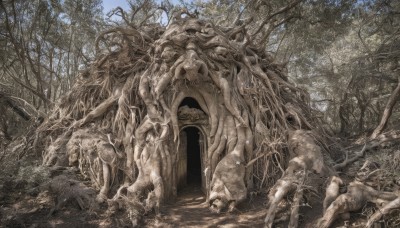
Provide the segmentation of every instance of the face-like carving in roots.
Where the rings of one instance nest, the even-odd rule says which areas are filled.
[[[158,92],[161,93],[167,86],[170,82],[174,85],[187,84],[198,85],[202,83],[212,82],[212,78],[210,74],[217,74],[214,72],[228,72],[233,64],[229,61],[233,59],[232,55],[235,51],[229,40],[219,35],[211,26],[206,24],[200,20],[194,19],[187,19],[171,24],[161,38],[155,42],[155,58],[158,63],[154,66],[153,71],[156,75],[156,80],[160,82],[158,85]]]

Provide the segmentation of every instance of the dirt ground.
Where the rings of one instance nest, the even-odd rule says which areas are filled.
[[[97,211],[84,211],[80,210],[78,204],[74,202],[70,202],[64,207],[51,216],[47,216],[53,205],[53,199],[47,191],[41,192],[36,196],[28,190],[24,190],[20,183],[16,183],[10,180],[6,183],[10,187],[7,194],[1,198],[0,219],[1,223],[0,227],[28,227],[32,228],[41,227],[45,228],[50,227],[70,228],[75,227],[128,227],[131,225],[125,221],[122,215],[115,214],[112,218],[107,216],[105,205],[101,206]],[[233,213],[223,212],[217,214],[211,213],[205,200],[205,196],[198,186],[190,186],[179,192],[176,201],[169,203],[162,207],[161,212],[161,216],[157,217],[152,213],[144,217],[141,227],[233,227],[263,227],[264,218],[267,211],[265,206],[266,200],[266,195],[259,195],[243,203]],[[310,210],[308,205],[304,207],[306,214],[300,221],[300,227],[311,227],[313,219],[319,216],[322,208],[320,205]],[[277,228],[286,227],[286,223],[276,224]],[[21,187],[21,191],[17,190]]]
[[[160,220],[161,225],[172,227],[262,227],[264,218],[266,212],[264,204],[266,199],[260,196],[253,199],[240,205],[237,210],[232,213],[224,212],[218,213],[220,214],[211,213],[205,200],[205,196],[197,186],[189,186],[181,192],[179,194],[176,202],[168,204],[164,209],[164,214]]]
[[[47,216],[53,204],[53,200],[47,191],[40,193],[35,197],[30,195],[25,192],[18,192],[18,186],[14,183],[8,182],[14,188],[9,190],[9,194],[7,194],[0,200],[0,219],[1,223],[0,227],[56,227],[64,228],[81,227],[129,227],[130,224],[123,223],[123,218],[118,218],[119,215],[115,215],[115,218],[108,218],[105,212],[105,204],[96,212],[82,211],[76,203],[71,202],[51,216]],[[160,217],[156,218],[154,212],[144,217],[143,227],[262,227],[264,218],[266,211],[263,205],[266,202],[264,197],[259,196],[248,202],[244,203],[233,213],[222,212],[219,214],[212,214],[205,203],[205,195],[198,188],[190,187],[183,190],[178,196],[175,202],[171,202],[162,208]]]
[[[53,177],[54,173],[49,172],[39,165],[41,161],[28,156],[18,161],[5,162],[7,158],[0,164],[0,227],[26,227],[31,228],[64,227],[68,228],[79,227],[131,227],[129,220],[122,212],[110,216],[107,212],[107,206],[103,204],[92,210],[81,210],[76,202],[69,202],[51,216],[47,216],[54,204],[53,196],[47,191],[40,188],[40,184]],[[249,199],[238,206],[237,210],[231,213],[225,212],[218,214],[211,213],[205,201],[205,196],[201,191],[199,186],[189,186],[178,193],[177,199],[161,207],[161,216],[157,217],[152,212],[144,217],[141,227],[263,227],[263,223],[266,213],[266,193],[259,194]],[[392,191],[400,186],[400,144],[367,152],[367,156],[361,159],[342,171],[341,176],[347,183],[355,179],[355,174],[367,159],[371,161],[385,171],[381,181],[383,184],[374,188],[388,191]],[[299,227],[311,228],[322,215],[322,205],[324,189],[309,189],[304,201],[300,209]],[[331,227],[362,227],[366,220],[376,209],[373,204],[367,204],[363,209],[352,213],[349,221],[338,221]],[[398,227],[399,221],[398,216],[399,210],[395,210],[378,223],[376,227]],[[274,227],[279,228],[287,227],[287,223],[277,223]],[[347,188],[343,187],[340,192],[345,192]],[[390,180],[391,185],[386,184]]]

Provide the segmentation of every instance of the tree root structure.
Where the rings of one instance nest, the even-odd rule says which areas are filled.
[[[272,225],[276,205],[289,190],[296,189],[295,203],[299,204],[303,194],[301,184],[298,180],[306,179],[308,171],[324,175],[326,169],[320,149],[306,131],[319,124],[308,107],[307,93],[289,83],[281,66],[275,64],[271,56],[247,40],[247,32],[243,27],[231,28],[218,27],[197,18],[177,16],[166,28],[152,24],[139,27],[118,27],[105,32],[96,40],[98,58],[89,69],[83,71],[69,94],[65,95],[55,107],[50,117],[37,129],[36,146],[45,145],[43,165],[69,165],[79,167],[80,172],[99,190],[98,201],[131,209],[132,224],[136,224],[141,214],[154,209],[157,214],[163,201],[176,197],[178,189],[178,164],[184,161],[178,151],[180,144],[180,131],[188,126],[197,127],[203,136],[204,150],[201,154],[201,172],[206,174],[204,186],[211,210],[219,212],[228,207],[230,211],[247,197],[250,191],[273,187],[270,194],[271,209],[266,223]],[[187,113],[181,105],[185,98],[193,98],[201,109]],[[297,206],[292,209],[292,226],[297,227]],[[294,131],[287,139],[288,131],[293,128],[306,130]],[[290,161],[289,165],[282,178],[278,182],[279,176]],[[292,154],[288,158],[288,143]]]
[[[94,194],[93,190],[89,188],[75,179],[71,179],[64,175],[59,175],[61,176],[54,177],[50,182],[45,185],[45,188],[49,190],[54,199],[54,207],[52,207],[48,215],[49,216],[61,209],[65,206],[68,202],[73,201],[77,202],[81,210],[93,210],[97,209],[97,205],[94,199]]]
[[[319,224],[315,227],[328,228],[339,216],[344,215],[349,212],[355,211],[361,209],[368,202],[374,203],[378,208],[377,212],[370,217],[365,227],[372,227],[373,223],[377,221],[382,215],[387,214],[391,210],[400,207],[399,201],[400,197],[394,193],[390,192],[377,191],[371,187],[364,184],[356,180],[349,184],[347,192],[338,196],[326,209],[323,216],[318,223]]]
[[[303,195],[304,183],[309,173],[314,172],[323,177],[329,176],[333,172],[325,165],[320,147],[316,143],[309,132],[302,130],[293,130],[289,132],[288,144],[291,157],[288,166],[283,175],[270,190],[268,196],[268,211],[265,220],[265,227],[273,227],[275,216],[278,211],[280,202],[287,196],[289,192],[296,190],[294,197],[291,211],[290,220],[288,227],[298,227],[298,213],[300,201]]]

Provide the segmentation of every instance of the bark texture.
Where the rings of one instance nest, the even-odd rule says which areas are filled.
[[[89,69],[82,72],[71,92],[62,98],[51,115],[37,131],[46,146],[44,161],[45,165],[64,164],[76,165],[99,189],[99,201],[118,202],[118,205],[128,205],[133,216],[132,223],[137,225],[137,215],[152,208],[157,212],[163,201],[177,194],[177,170],[179,139],[181,129],[189,123],[199,128],[204,135],[206,149],[202,157],[202,170],[206,177],[206,187],[210,209],[219,212],[228,206],[231,210],[246,197],[249,189],[271,187],[279,178],[282,168],[287,166],[289,155],[287,148],[289,129],[296,128],[309,130],[317,124],[312,120],[306,93],[288,82],[281,65],[275,64],[271,56],[250,42],[245,27],[222,28],[190,16],[183,18],[177,16],[172,23],[165,28],[155,25],[147,25],[140,27],[118,27],[102,33],[96,41],[98,56]],[[311,141],[312,153],[308,154],[294,150],[298,154],[290,157],[297,168],[284,173],[302,170],[313,170],[319,173],[325,170],[320,148],[307,135],[301,138],[305,131],[295,133],[302,140]],[[201,108],[201,113],[181,106],[182,101],[187,97],[194,98]],[[302,193],[299,188],[298,202]],[[294,228],[298,222],[293,221]]]

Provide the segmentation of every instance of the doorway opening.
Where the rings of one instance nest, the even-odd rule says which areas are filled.
[[[202,173],[203,163],[203,158],[205,154],[206,148],[205,134],[204,134],[201,123],[199,125],[198,119],[194,118],[192,120],[192,115],[196,117],[194,114],[202,113],[199,115],[204,115],[204,112],[198,102],[193,97],[185,97],[179,106],[178,112],[183,118],[179,119],[181,127],[179,135],[178,156],[178,162],[176,168],[177,188],[178,192],[205,192],[206,188],[206,184],[205,177]]]
[[[181,130],[180,135],[179,158],[177,169],[178,187],[178,191],[189,188],[190,189],[204,189],[204,184],[202,178],[202,165],[201,158],[203,146],[202,143],[203,133],[196,127],[192,126],[188,126]]]
[[[198,128],[194,127],[188,127],[184,129],[187,139],[186,154],[187,152],[187,179],[186,181],[188,185],[202,186],[201,185],[201,172],[201,156],[200,135],[201,133]]]

